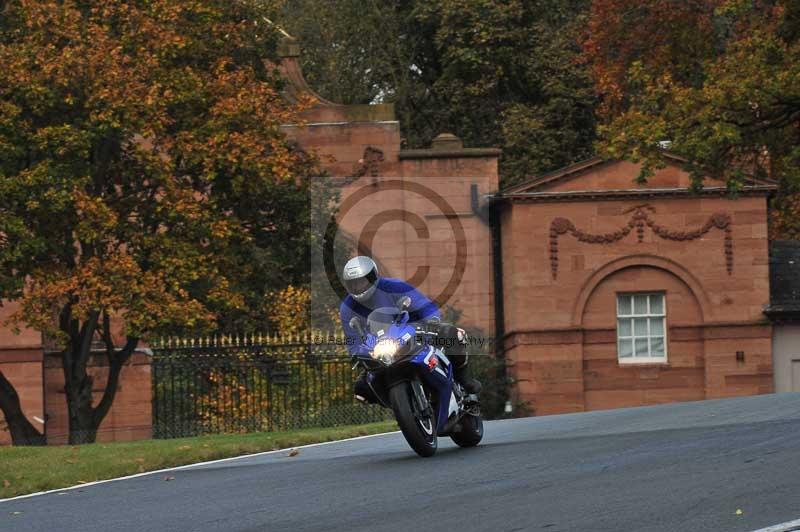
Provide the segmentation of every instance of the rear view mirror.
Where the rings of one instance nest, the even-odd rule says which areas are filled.
[[[399,310],[403,310],[404,311],[408,309],[411,305],[411,298],[408,296],[404,296],[397,300],[397,306]]]
[[[363,326],[360,319],[357,317],[352,317],[349,322],[349,326],[363,336],[364,334]]]
[[[397,325],[402,326],[406,325],[409,321],[410,317],[409,318],[409,314],[407,311],[403,311],[399,317],[398,321],[397,319]]]

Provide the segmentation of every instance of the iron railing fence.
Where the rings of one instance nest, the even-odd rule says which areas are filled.
[[[153,438],[169,438],[231,432],[280,431],[309,427],[359,424],[391,419],[391,412],[376,406],[364,406],[355,400],[352,393],[352,384],[358,374],[340,344],[287,342],[238,345],[173,346],[154,349],[152,368],[153,396]]]
[[[329,335],[286,337],[264,337],[168,340],[153,346],[152,373],[152,418],[154,438],[170,438],[222,433],[280,431],[303,428],[360,424],[393,419],[391,411],[375,405],[365,406],[354,399],[351,386],[361,370],[354,369],[341,337]],[[502,417],[509,384],[500,370],[502,363],[490,356],[473,356],[470,363],[475,374],[483,383],[482,401],[485,418]]]

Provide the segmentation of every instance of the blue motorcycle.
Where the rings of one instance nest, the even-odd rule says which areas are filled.
[[[399,426],[410,447],[419,455],[425,457],[433,456],[438,448],[438,436],[448,436],[460,447],[477,446],[483,436],[483,426],[478,397],[473,394],[466,394],[461,386],[453,377],[453,367],[443,351],[437,344],[437,322],[428,322],[416,327],[409,324],[408,305],[411,299],[401,298],[397,308],[385,307],[374,310],[367,318],[366,330],[360,318],[353,318],[349,325],[359,333],[369,353],[355,356],[356,364],[367,369],[367,383],[382,406],[392,409]]]

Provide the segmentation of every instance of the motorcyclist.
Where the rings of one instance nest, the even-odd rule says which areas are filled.
[[[360,333],[350,326],[351,317],[357,316],[365,322],[368,316],[373,310],[383,307],[396,307],[399,299],[406,296],[410,298],[409,313],[409,323],[415,324],[441,318],[437,305],[407,282],[395,278],[380,277],[377,265],[370,257],[359,256],[349,260],[344,267],[342,275],[343,284],[348,293],[340,307],[340,316],[349,352],[355,355],[366,349],[362,344]],[[445,354],[453,365],[455,378],[462,386],[467,393],[478,393],[481,387],[480,382],[470,376],[469,371],[465,332],[450,324],[440,324],[438,338],[444,344]],[[362,373],[353,386],[357,399],[375,403],[375,395],[367,384],[366,373]]]

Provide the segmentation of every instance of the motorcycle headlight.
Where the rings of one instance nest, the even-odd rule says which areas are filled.
[[[387,364],[391,364],[395,355],[398,352],[399,344],[396,340],[388,339],[382,339],[376,344],[372,352],[372,357]]]

